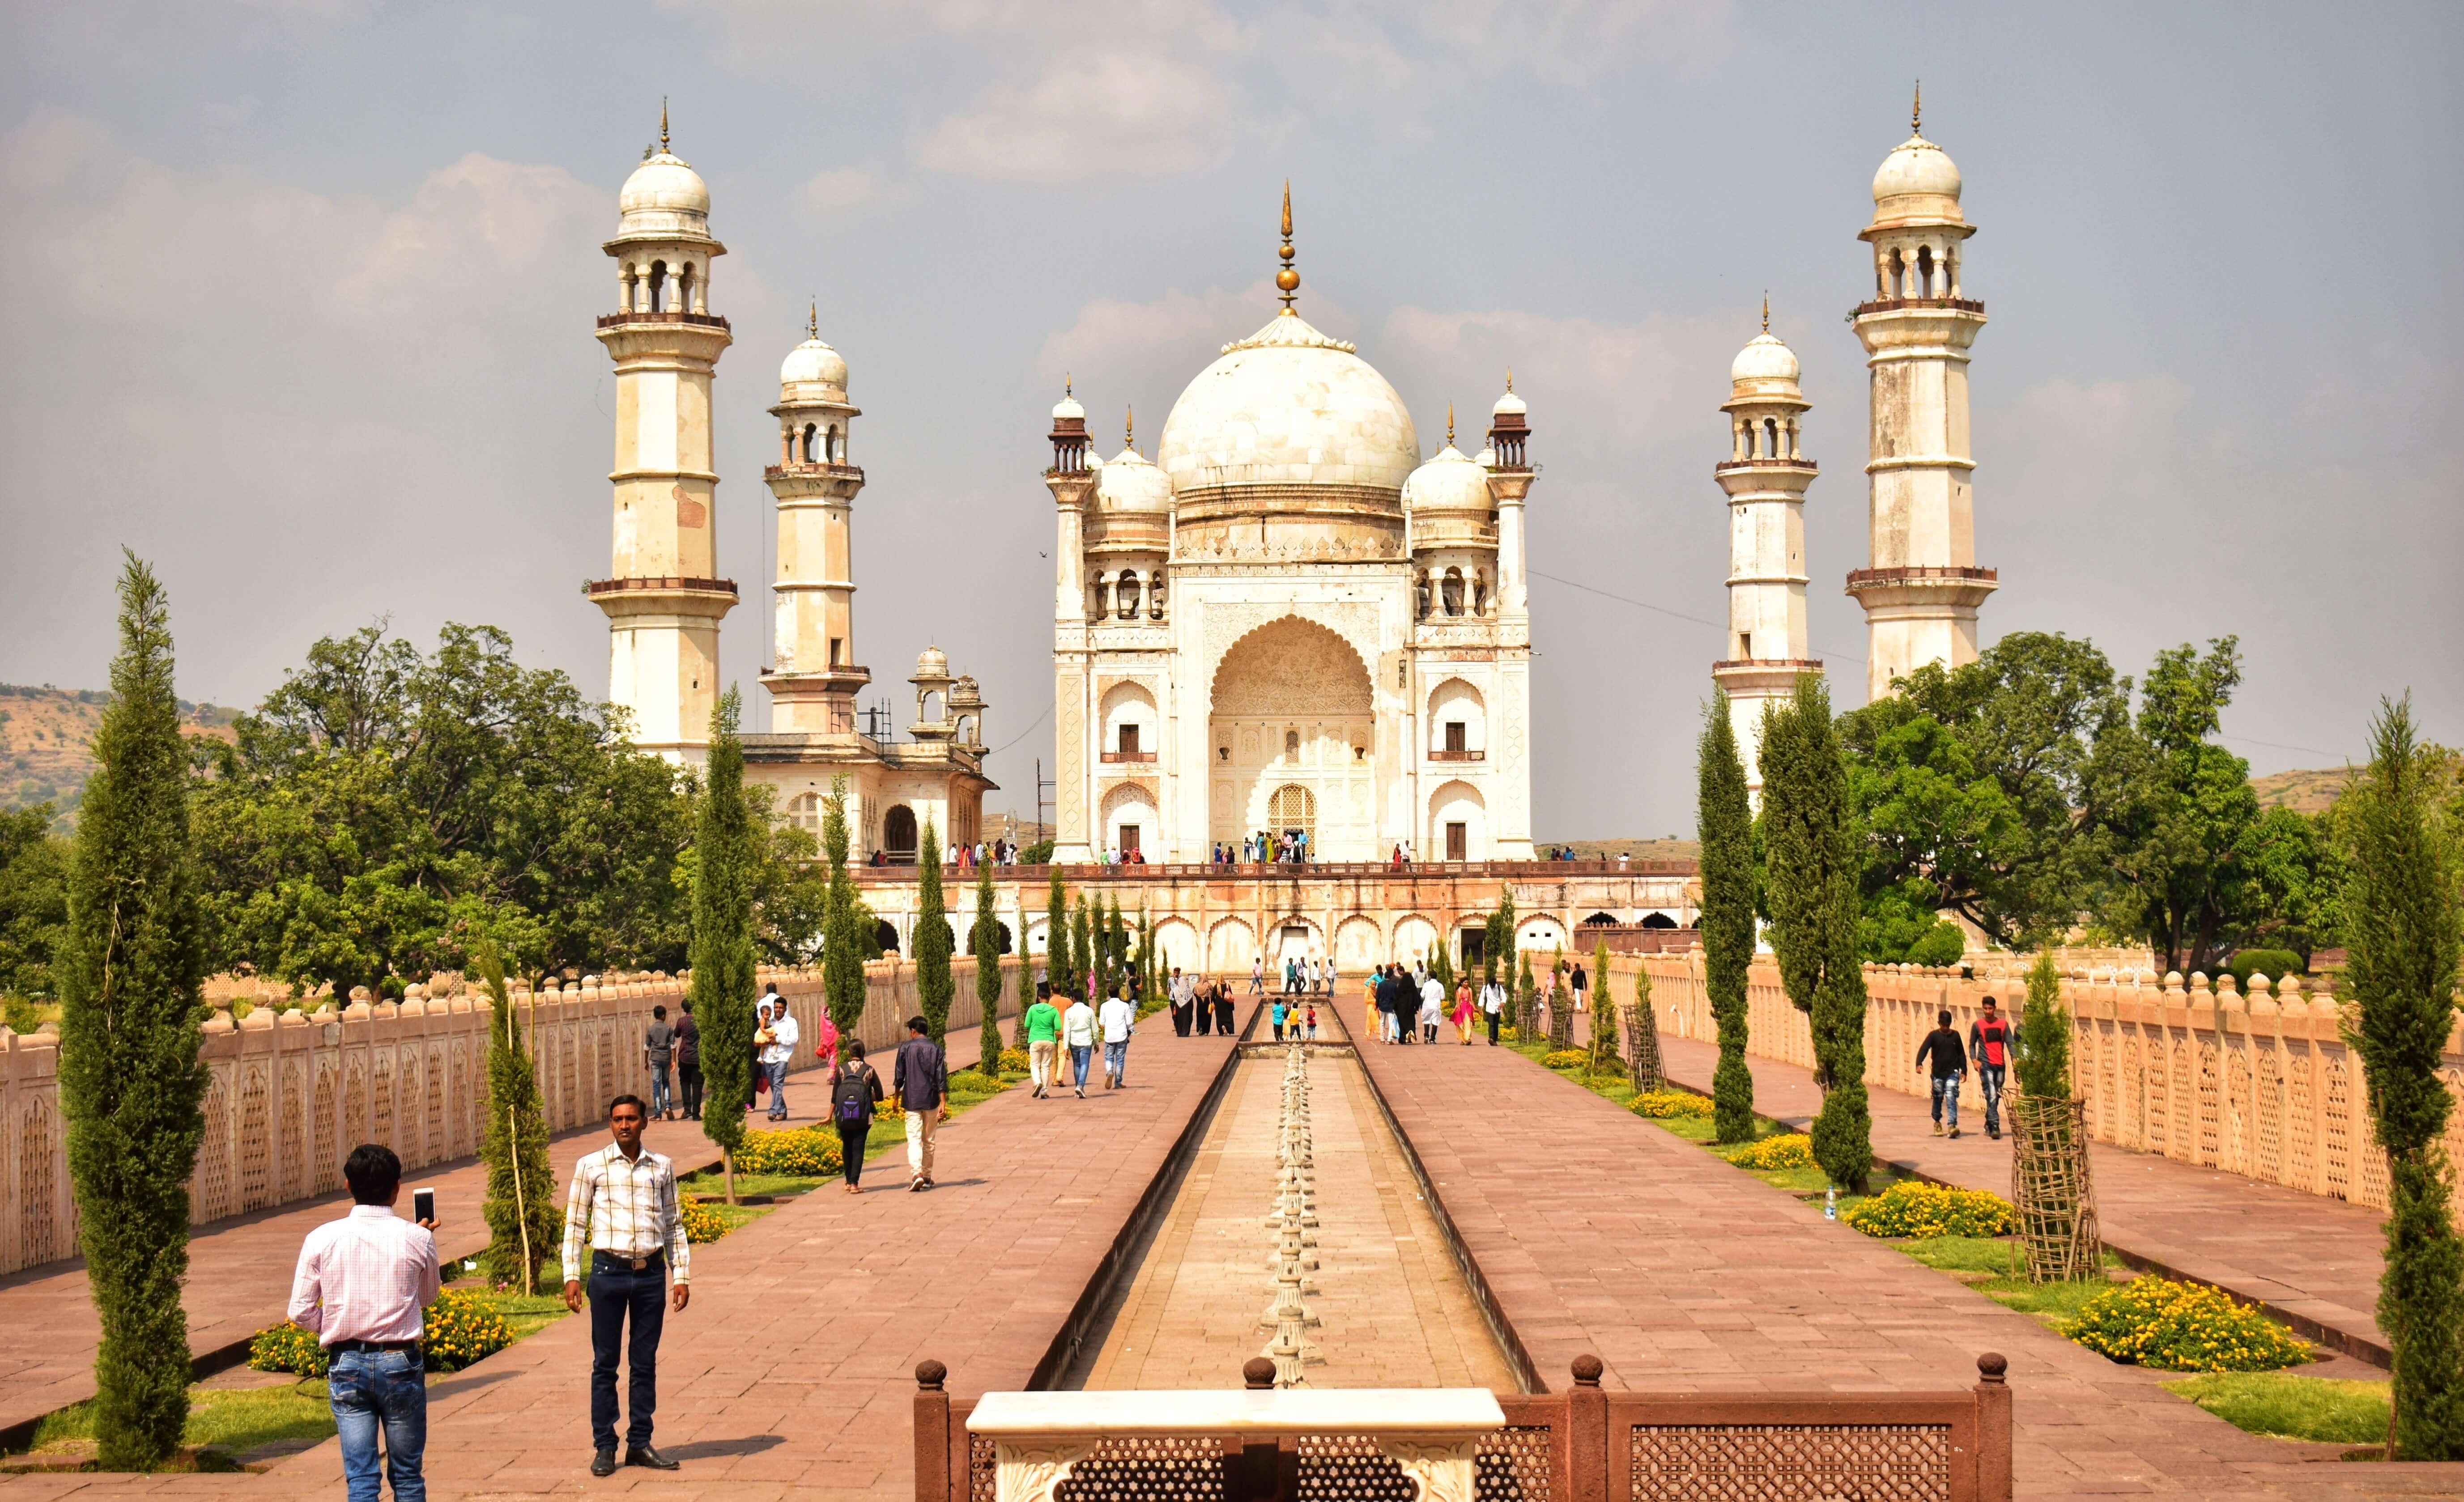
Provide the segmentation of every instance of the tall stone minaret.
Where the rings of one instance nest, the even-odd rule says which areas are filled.
[[[1876,296],[1856,309],[1853,324],[1869,356],[1871,405],[1869,566],[1850,573],[1846,588],[1867,614],[1869,699],[1887,696],[1892,680],[1930,661],[1959,666],[1978,657],[1977,607],[1997,587],[1995,571],[1975,564],[1968,380],[1969,347],[1986,321],[1982,303],[1967,298],[1962,280],[1965,240],[1975,231],[1961,214],[1961,175],[1943,150],[1921,135],[1921,114],[1912,112],[1912,137],[1888,155],[1873,181],[1874,219],[1859,237],[1873,247]]]
[[[1049,437],[1054,460],[1045,476],[1056,507],[1054,655],[1056,723],[1054,860],[1088,861],[1097,848],[1089,773],[1091,642],[1090,604],[1086,569],[1088,527],[1099,480],[1099,466],[1091,465],[1085,409],[1066,383],[1064,400],[1053,407]]]
[[[855,664],[852,615],[851,506],[866,478],[847,457],[851,419],[861,413],[847,402],[847,365],[818,335],[817,309],[808,315],[808,339],[790,352],[781,366],[780,403],[770,409],[781,424],[781,460],[764,471],[777,512],[778,577],[772,583],[775,604],[774,667],[763,677],[772,700],[771,729],[779,732],[852,733],[857,695],[869,681],[869,669]]]
[[[611,576],[584,587],[611,622],[610,700],[630,712],[632,743],[672,760],[697,763],[706,752],[709,720],[718,693],[718,623],[738,599],[735,582],[716,577],[711,385],[716,360],[732,340],[728,321],[708,312],[711,263],[725,250],[708,230],[709,193],[702,178],[670,150],[664,105],[659,148],[633,172],[621,191],[619,233],[603,247],[619,265],[619,311],[598,318],[597,336],[614,360],[616,422]]]
[[[1489,470],[1489,490],[1495,506],[1498,558],[1497,615],[1494,646],[1503,734],[1499,736],[1500,807],[1491,828],[1490,848],[1494,860],[1529,860],[1532,854],[1529,759],[1523,728],[1530,724],[1531,624],[1528,578],[1526,507],[1537,471],[1527,450],[1532,432],[1526,400],[1514,392],[1509,367],[1505,391],[1492,406],[1492,422],[1482,459]]]
[[[1791,349],[1770,333],[1767,298],[1761,334],[1746,345],[1732,364],[1732,395],[1721,409],[1731,416],[1731,458],[1715,467],[1715,477],[1727,494],[1730,520],[1729,627],[1727,656],[1712,664],[1712,675],[1728,695],[1730,717],[1751,794],[1759,800],[1759,736],[1765,705],[1792,694],[1798,676],[1823,670],[1808,652],[1803,498],[1817,470],[1799,446],[1799,416],[1810,407],[1799,387],[1800,363]]]

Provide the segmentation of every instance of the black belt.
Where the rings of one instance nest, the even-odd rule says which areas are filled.
[[[327,1346],[328,1353],[416,1352],[421,1349],[421,1341],[416,1339],[404,1341],[375,1341],[361,1339],[341,1339]]]
[[[620,1265],[631,1271],[640,1272],[654,1267],[664,1267],[664,1251],[654,1252],[644,1256],[631,1256],[600,1249],[594,1249],[592,1253],[595,1265],[603,1259],[609,1264]]]

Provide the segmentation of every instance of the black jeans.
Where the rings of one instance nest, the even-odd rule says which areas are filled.
[[[1496,1046],[1499,1042],[1501,1012],[1488,1011],[1485,1014],[1486,1020],[1487,1041],[1490,1046]]]
[[[627,1259],[594,1251],[587,1281],[592,1336],[591,1417],[595,1449],[605,1451],[616,1448],[617,1392],[616,1383],[619,1350],[628,1315],[632,1325],[628,1357],[629,1380],[626,1406],[627,1449],[650,1446],[656,1401],[656,1353],[663,1330],[667,1293],[665,1255],[651,1257],[641,1271],[632,1270]]]
[[[864,1162],[869,1134],[869,1123],[852,1124],[841,1122],[836,1127],[842,1147],[844,1182],[852,1186],[858,1185]]]
[[[704,1079],[700,1065],[696,1062],[677,1064],[677,1077],[681,1091],[681,1107],[688,1118],[698,1120],[702,1113]]]

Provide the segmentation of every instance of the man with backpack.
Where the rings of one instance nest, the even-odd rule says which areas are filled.
[[[1957,1119],[1959,1094],[1967,1064],[1966,1051],[1960,1035],[1952,1027],[1952,1012],[1946,1009],[1938,1012],[1938,1025],[1921,1043],[1914,1062],[1921,1067],[1930,1061],[1933,1135],[1956,1140],[1961,1136]],[[1944,1128],[1947,1114],[1947,1133]]]
[[[948,1119],[946,1064],[942,1048],[931,1039],[929,1022],[920,1014],[907,1020],[908,1037],[898,1048],[892,1084],[903,1104],[912,1192],[934,1187],[932,1173],[937,1126]]]
[[[1969,1034],[1969,1048],[1976,1065],[1984,1102],[1986,1129],[1989,1139],[1999,1140],[1999,1103],[2003,1091],[2012,1038],[2009,1021],[1998,1012],[1996,997],[1989,995],[1982,998],[1982,1014],[1972,1022]]]
[[[831,1118],[842,1145],[844,1181],[849,1193],[861,1192],[859,1182],[876,1105],[884,1099],[878,1075],[869,1066],[861,1040],[849,1036],[830,1073]]]

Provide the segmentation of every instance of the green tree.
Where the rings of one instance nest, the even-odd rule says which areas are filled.
[[[979,1006],[980,1070],[989,1078],[999,1078],[999,1059],[1004,1046],[1001,1021],[1001,1007],[1003,986],[1000,925],[996,912],[996,898],[990,863],[979,863],[971,948],[976,960],[975,987]]]
[[[55,814],[49,803],[0,813],[0,995],[49,1000],[57,992],[54,965],[67,921],[71,842],[49,829]]]
[[[1113,895],[1105,927],[1107,957],[1107,996],[1126,988],[1127,975],[1131,968],[1128,932],[1116,895]]]
[[[740,699],[733,686],[722,695],[712,716],[705,785],[700,797],[692,889],[691,998],[700,1032],[700,1053],[706,1087],[703,1130],[721,1150],[727,1199],[736,1204],[733,1158],[744,1137],[743,1106],[751,1098],[751,1054],[755,1024],[756,962],[751,891],[755,833],[743,792],[743,754],[737,732]]]
[[[1749,1041],[1748,979],[1755,946],[1755,914],[1758,903],[1752,816],[1746,775],[1734,735],[1727,694],[1716,689],[1698,744],[1698,833],[1700,840],[1701,913],[1706,995],[1717,1025],[1719,1055],[1713,1077],[1716,1140],[1723,1143],[1752,1142],[1755,1132],[1752,1078],[1746,1057]]]
[[[1513,981],[1512,959],[1516,915],[1514,901],[1507,884],[1501,882],[1499,905],[1487,916],[1484,935],[1483,984],[1497,982],[1502,965],[1508,983]]]
[[[1538,991],[1530,961],[1529,950],[1521,951],[1520,972],[1515,998],[1515,1023],[1517,1042],[1528,1043],[1539,1041],[1535,1036],[1538,1003]]]
[[[1102,978],[1099,972],[1089,898],[1083,891],[1079,897],[1070,925],[1072,1000],[1084,995],[1090,980],[1100,984]]]
[[[1639,961],[1635,985],[1637,1033],[1634,1044],[1634,1057],[1631,1061],[1634,1086],[1638,1092],[1649,1092],[1666,1088],[1661,1051],[1658,1039],[1652,980],[1648,968]]]
[[[1593,1005],[1590,1019],[1588,1074],[1607,1074],[1617,1061],[1616,1004],[1609,990],[1609,953],[1604,937],[1595,940],[1591,983]]]
[[[2026,979],[2026,998],[2018,1028],[2018,1047],[2014,1069],[2019,1094],[2067,1101],[2072,1094],[2070,1062],[2073,1022],[2062,1002],[2060,975],[2050,951],[2040,951]]]
[[[479,1259],[490,1282],[535,1295],[539,1268],[560,1251],[563,1219],[549,1156],[549,1142],[532,1053],[507,987],[501,954],[492,941],[475,947],[474,963],[491,1005],[491,1038],[487,1058],[489,1116],[480,1152],[488,1173],[483,1217],[493,1238]]]
[[[2383,705],[2371,727],[2371,761],[2343,798],[2351,875],[2343,904],[2351,998],[2346,1039],[2363,1060],[2377,1140],[2388,1154],[2389,1198],[2378,1317],[2392,1349],[2392,1443],[2405,1460],[2464,1460],[2464,1252],[2450,1216],[2451,1165],[2441,1148],[2452,1101],[2438,1070],[2454,1013],[2459,951],[2464,949],[2464,913],[2459,913],[2458,830],[2445,807],[2444,758],[2417,739],[2409,697]]]
[[[822,846],[828,869],[823,952],[825,1004],[831,1022],[840,1034],[851,1036],[860,1025],[867,999],[867,981],[864,968],[869,947],[875,955],[874,920],[859,899],[848,872],[849,833],[847,817],[847,782],[844,776],[836,776],[825,807]]]
[[[1760,747],[1764,807],[1761,818],[1771,919],[1770,934],[1784,988],[1794,1005],[1810,1013],[1815,1082],[1823,1092],[1823,1104],[1811,1132],[1815,1154],[1834,1185],[1861,1193],[1871,1174],[1870,1107],[1863,1080],[1866,995],[1859,949],[1860,855],[1849,803],[1846,766],[1834,728],[1826,686],[1818,675],[1805,674],[1789,702],[1766,705]]]
[[[919,864],[919,903],[913,946],[919,1005],[928,1028],[928,1035],[937,1047],[943,1044],[948,1014],[956,994],[951,966],[954,937],[947,916],[942,882],[941,846],[933,817],[925,819]]]
[[[1046,979],[1059,1006],[1064,1006],[1083,990],[1083,983],[1072,971],[1071,909],[1059,867],[1050,869],[1046,919]]]
[[[101,1332],[95,1363],[97,1459],[105,1470],[147,1470],[166,1461],[180,1442],[187,1411],[190,1358],[182,1295],[189,1235],[188,1182],[201,1145],[209,1074],[199,1056],[205,935],[190,844],[187,750],[182,738],[165,593],[146,564],[126,554],[120,584],[120,650],[111,666],[112,695],[92,743],[98,769],[85,786],[73,855],[59,975],[63,1013],[57,1075],[86,1274]]]

